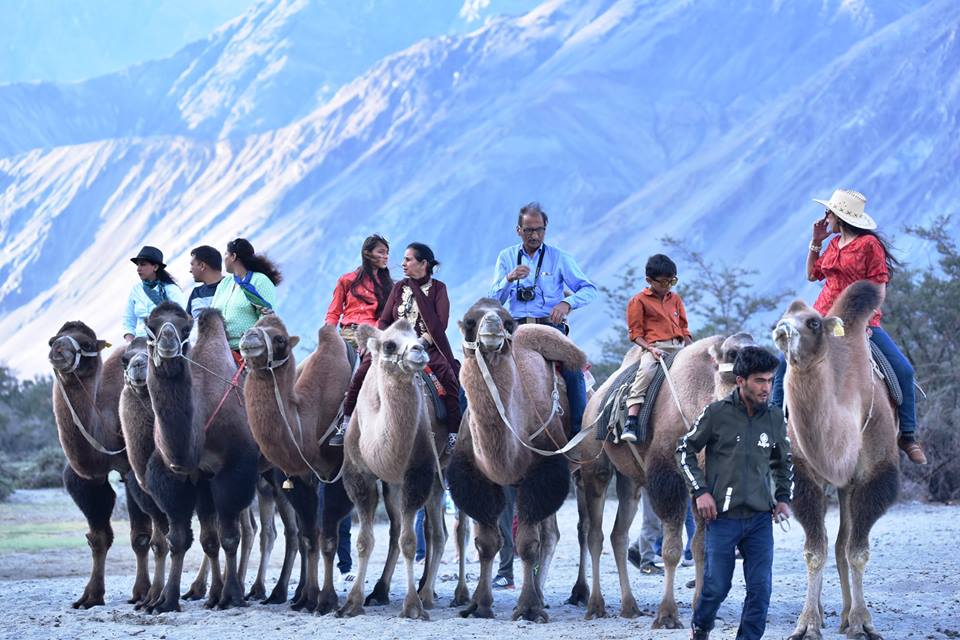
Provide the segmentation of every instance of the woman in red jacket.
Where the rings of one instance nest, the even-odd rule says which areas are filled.
[[[362,263],[360,267],[341,276],[336,283],[331,302],[326,315],[326,324],[335,326],[339,324],[341,335],[356,348],[362,351],[362,347],[357,344],[355,335],[357,326],[361,324],[376,325],[380,311],[392,289],[393,283],[388,267],[389,253],[389,244],[382,236],[375,234],[365,238],[361,252]]]

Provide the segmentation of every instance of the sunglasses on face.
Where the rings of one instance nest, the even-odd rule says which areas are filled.
[[[670,287],[674,286],[679,282],[678,277],[671,277],[673,278],[651,279],[651,281],[661,286],[666,287]]]

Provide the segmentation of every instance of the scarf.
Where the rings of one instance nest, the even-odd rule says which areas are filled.
[[[241,289],[250,304],[255,308],[258,313],[262,314],[266,311],[272,311],[272,306],[259,293],[256,288],[251,282],[253,271],[248,271],[245,276],[241,278],[235,275],[233,276],[235,284]]]
[[[156,307],[157,306],[167,299],[164,284],[158,279],[150,281],[142,281],[142,286],[146,294]]]

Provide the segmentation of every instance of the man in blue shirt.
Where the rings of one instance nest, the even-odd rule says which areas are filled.
[[[567,333],[566,319],[570,312],[592,302],[598,295],[597,287],[589,280],[571,256],[544,243],[548,217],[538,203],[534,202],[523,207],[520,211],[516,232],[523,242],[504,249],[498,256],[493,283],[488,295],[502,302],[519,324],[530,323],[545,324]],[[563,369],[570,409],[572,430],[574,434],[580,431],[587,399],[583,371],[570,371]]]

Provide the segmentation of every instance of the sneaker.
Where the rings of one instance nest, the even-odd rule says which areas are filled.
[[[664,575],[664,569],[653,563],[648,562],[641,565],[640,568],[640,572],[646,575]]]
[[[637,441],[636,429],[638,425],[638,416],[628,416],[621,432],[620,439],[625,442],[629,442],[633,443]]]
[[[632,564],[639,569],[641,566],[641,556],[638,545],[632,544],[628,549],[627,560]]]
[[[499,575],[494,578],[492,582],[493,589],[498,590],[502,590],[506,589],[513,590],[515,587],[514,582],[512,578],[508,578],[505,576]]]
[[[692,556],[688,557],[684,555],[681,560],[681,566],[686,567],[690,567],[695,565],[695,562]]]
[[[457,433],[448,433],[448,439],[447,444],[444,453],[447,455],[451,455],[457,442]]]
[[[916,464],[923,465],[927,465],[927,459],[922,447],[914,437],[905,437],[901,436],[898,440],[898,445],[901,450],[905,452],[909,460]]]
[[[696,627],[695,625],[691,625],[691,634],[690,636],[691,640],[709,640],[710,631]]]
[[[694,579],[690,579],[692,580],[687,581],[685,585],[687,589],[694,589],[696,585],[696,580]]]
[[[659,567],[663,567],[664,566],[664,562],[662,556],[658,554],[655,554],[653,559],[652,562],[653,564]]]
[[[352,416],[344,414],[341,419],[334,434],[330,438],[327,443],[329,446],[344,447],[344,438],[346,429],[350,422]]]
[[[353,586],[356,581],[357,577],[355,573],[351,572],[339,574],[338,585],[339,590],[344,591],[349,591]]]

